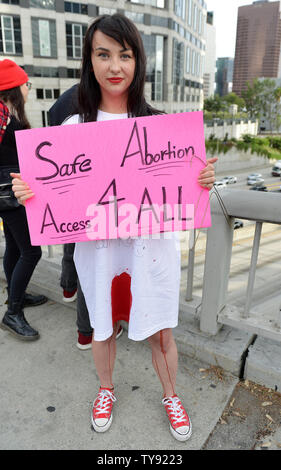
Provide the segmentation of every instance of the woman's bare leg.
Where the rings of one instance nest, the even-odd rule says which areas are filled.
[[[165,329],[160,331],[148,338],[152,352],[152,363],[162,385],[165,398],[166,397],[175,395],[176,378],[178,363],[178,358],[177,347],[173,337],[171,329]]]
[[[100,386],[103,388],[113,388],[113,383],[112,378],[114,367],[115,360],[116,356],[116,335],[118,331],[119,325],[118,321],[114,326],[114,330],[112,336],[104,341],[95,341],[93,336],[92,347],[92,351],[97,373],[99,377],[100,381]]]

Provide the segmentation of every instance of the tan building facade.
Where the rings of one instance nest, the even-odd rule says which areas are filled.
[[[48,126],[48,111],[57,98],[79,80],[79,71],[81,62],[83,38],[88,25],[98,16],[107,13],[120,12],[132,19],[142,34],[147,56],[147,74],[145,90],[147,99],[152,105],[169,113],[196,111],[203,109],[203,66],[206,46],[205,33],[207,6],[204,0],[96,0],[79,0],[75,1],[53,0],[0,0],[0,60],[7,58],[14,60],[26,70],[32,83],[32,87],[27,105],[28,116],[33,127]]]
[[[234,63],[233,86],[233,92],[241,95],[242,90],[246,88],[246,82],[261,77],[273,77],[278,78],[280,75],[280,57],[281,35],[280,1],[272,2],[266,1],[257,1],[250,5],[239,7],[238,14],[235,57]]]

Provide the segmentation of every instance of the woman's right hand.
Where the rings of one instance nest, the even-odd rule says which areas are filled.
[[[21,179],[21,175],[18,173],[10,173],[10,175],[13,179],[12,180],[12,189],[15,195],[15,196],[20,204],[25,205],[25,201],[30,198],[34,196],[34,194],[26,182]]]

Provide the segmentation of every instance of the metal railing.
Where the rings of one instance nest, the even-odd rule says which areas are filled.
[[[207,230],[207,237],[202,294],[202,298],[198,301],[200,317],[200,331],[214,336],[224,324],[276,340],[281,342],[281,322],[280,305],[276,305],[272,311],[271,317],[264,315],[252,308],[256,272],[262,228],[264,223],[281,224],[281,196],[277,193],[270,193],[242,190],[233,190],[223,189],[211,199],[212,226]],[[227,304],[227,297],[233,242],[234,218],[255,221],[255,234],[253,238],[252,252],[247,284],[245,305],[241,308]],[[189,315],[194,315],[194,305],[192,305],[192,293],[195,249],[193,245],[189,249],[189,262],[185,306],[185,310]],[[280,265],[280,285],[281,283],[281,263]]]

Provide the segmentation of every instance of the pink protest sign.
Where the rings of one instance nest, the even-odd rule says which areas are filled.
[[[22,179],[27,181],[35,196],[26,202],[26,208],[32,244],[37,245],[57,244],[111,238],[124,238],[210,226],[211,222],[209,203],[209,192],[198,184],[197,180],[200,171],[206,163],[203,118],[203,112],[194,112],[78,124],[18,131],[16,137]]]

